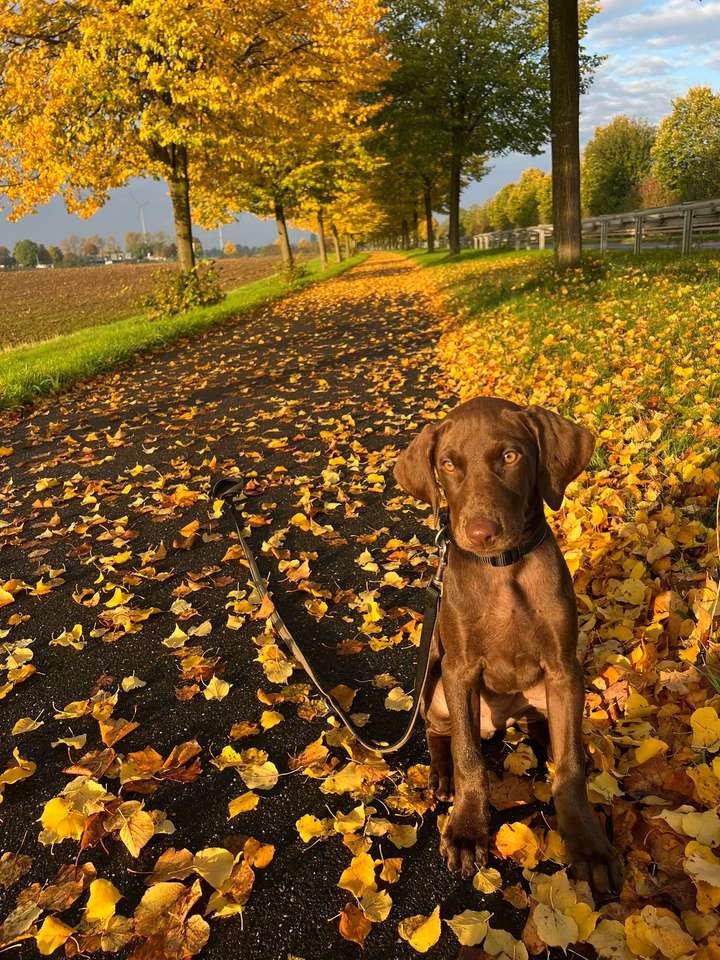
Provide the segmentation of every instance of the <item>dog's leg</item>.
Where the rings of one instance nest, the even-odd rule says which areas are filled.
[[[485,865],[487,859],[489,820],[489,785],[482,755],[480,730],[478,678],[461,663],[457,668],[448,670],[446,657],[443,663],[443,685],[448,708],[451,730],[451,745],[454,776],[455,802],[441,839],[440,850],[451,871],[461,870],[464,878],[470,878],[478,867]]]
[[[571,857],[572,869],[577,878],[589,881],[597,895],[605,895],[622,887],[622,867],[618,855],[608,840],[592,812],[587,798],[584,751],[582,741],[582,722],[584,698],[584,681],[579,663],[575,660],[571,663],[546,674],[546,685],[549,727],[555,770],[552,788],[559,828]]]
[[[429,661],[428,678],[421,705],[421,713],[426,723],[426,734],[430,759],[429,786],[435,797],[442,801],[452,801],[454,795],[450,729],[449,716],[441,676],[441,666],[442,662],[437,633],[432,642]]]

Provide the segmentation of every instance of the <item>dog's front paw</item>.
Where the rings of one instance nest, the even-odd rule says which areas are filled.
[[[489,811],[486,804],[479,802],[467,802],[455,805],[448,818],[440,842],[440,852],[446,861],[449,871],[454,872],[460,870],[464,879],[470,879],[479,868],[486,865],[488,852]]]
[[[602,901],[618,895],[622,888],[624,872],[622,862],[618,853],[597,825],[594,829],[581,832],[572,837],[568,844],[571,861],[571,874],[577,879],[586,881],[591,885],[594,895]]]

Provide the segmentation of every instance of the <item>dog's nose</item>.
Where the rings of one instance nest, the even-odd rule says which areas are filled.
[[[469,521],[466,527],[466,535],[469,541],[474,545],[480,547],[492,546],[499,532],[499,528],[496,523],[488,519],[481,518]]]

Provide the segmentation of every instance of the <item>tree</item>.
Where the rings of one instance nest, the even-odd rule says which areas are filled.
[[[511,4],[498,0],[391,0],[386,22],[391,52],[399,67],[388,82],[388,91],[409,100],[442,157],[447,158],[447,196],[450,253],[460,251],[460,198],[463,174],[472,158],[484,158],[510,151],[537,154],[546,138],[549,123],[546,49],[541,0],[520,0]]]
[[[51,265],[52,261],[51,255],[48,250],[42,243],[37,246],[37,263],[40,265],[47,266]]]
[[[651,154],[656,132],[652,125],[642,120],[635,120],[623,115],[617,115],[607,126],[597,128],[593,137],[586,146],[581,167],[581,191],[584,211],[591,216],[637,209],[640,204],[640,185],[650,173],[652,159]]]
[[[356,38],[374,31],[378,15],[377,0],[356,0],[351,4],[338,4],[331,0],[230,0],[173,5],[156,0],[130,4],[117,0],[49,4],[44,0],[29,0],[4,4],[0,10],[0,48],[3,60],[3,82],[0,88],[0,181],[16,219],[61,192],[70,211],[89,216],[104,202],[110,189],[122,185],[131,176],[149,176],[166,180],[172,204],[180,269],[186,271],[194,266],[191,220],[191,176],[200,180],[205,194],[211,193],[218,174],[204,162],[214,146],[242,151],[268,118],[279,125],[296,117],[300,100],[319,99],[329,105],[341,79],[353,73],[357,85],[363,63]]]
[[[664,188],[675,193],[680,201],[690,201],[717,197],[720,193],[720,94],[714,94],[710,87],[694,87],[685,96],[674,99],[672,113],[661,122],[652,152],[654,175]]]
[[[15,261],[10,251],[6,246],[0,244],[0,265],[4,268],[8,268],[15,265]]]
[[[94,236],[92,237],[88,237],[83,240],[81,249],[83,257],[90,258],[94,258],[98,256],[100,251],[100,244],[99,242],[100,238]]]
[[[48,248],[49,255],[53,266],[59,266],[63,261],[64,257],[62,249],[59,246],[53,245]]]
[[[238,254],[238,250],[236,245],[231,241],[227,241],[224,246],[223,251],[223,256],[228,257],[236,257]]]
[[[547,191],[547,182],[550,178],[540,170],[536,168],[527,168],[521,175],[519,182],[513,185],[507,197],[506,210],[508,219],[514,227],[526,227],[536,225],[543,221],[541,214],[541,207],[544,196]]]
[[[13,255],[18,266],[22,268],[31,268],[36,266],[38,262],[38,245],[30,240],[25,239],[19,241],[15,246]]]
[[[72,234],[65,238],[59,244],[65,258],[72,257],[72,256],[79,257],[81,252],[81,248],[82,240],[76,235]]]
[[[488,211],[488,202],[480,204],[474,204],[467,210],[461,209],[460,216],[461,226],[465,235],[473,236],[477,234],[485,233],[491,230],[491,226]]]
[[[124,239],[126,252],[134,259],[145,259],[150,251],[150,247],[145,236],[141,233],[133,231],[126,232]]]
[[[502,188],[492,199],[489,203],[487,209],[488,219],[492,230],[506,230],[511,228],[513,224],[508,212],[508,203],[514,188],[514,184],[508,184]]]
[[[549,49],[551,104],[551,139],[554,245],[556,266],[560,269],[575,265],[581,257],[580,163],[579,140],[579,107],[580,85],[578,0],[549,0]]]

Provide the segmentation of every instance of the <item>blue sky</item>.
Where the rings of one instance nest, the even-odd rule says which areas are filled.
[[[604,0],[601,12],[592,20],[585,44],[590,51],[607,56],[581,106],[581,141],[586,143],[597,126],[606,124],[614,115],[622,113],[656,122],[669,112],[672,99],[692,86],[703,84],[720,91],[720,48],[717,41],[720,18],[720,0]],[[148,230],[164,230],[172,235],[172,215],[164,184],[134,179],[127,188],[115,191],[104,208],[87,221],[67,214],[59,198],[32,215],[12,225],[0,214],[0,243],[12,247],[22,237],[55,244],[67,235],[114,234],[120,242],[127,231],[140,229],[140,210],[142,206]],[[481,182],[470,184],[463,197],[463,205],[483,201],[503,185],[516,179],[525,167],[533,165],[549,170],[549,151],[541,156],[532,158],[513,154],[493,159],[491,172]],[[224,227],[224,238],[240,243],[261,244],[275,239],[274,225],[243,214],[238,222]],[[195,230],[206,246],[217,243],[217,233]]]

